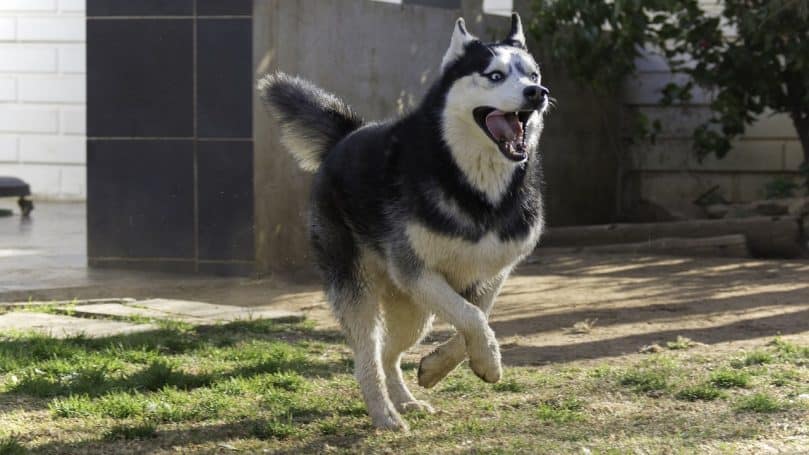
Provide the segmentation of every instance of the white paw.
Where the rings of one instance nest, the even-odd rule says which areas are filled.
[[[373,426],[378,429],[385,430],[405,432],[409,432],[409,427],[408,425],[397,412],[391,410],[380,415],[371,415]]]
[[[420,362],[417,376],[419,386],[426,388],[431,388],[448,375],[460,363],[451,359],[447,359],[442,351],[437,350],[422,358]]]
[[[422,411],[432,415],[435,411],[434,409],[428,402],[419,400],[415,400],[395,404],[397,408],[401,413],[406,413],[418,411]]]
[[[485,337],[480,337],[476,343],[467,342],[467,349],[469,356],[469,365],[473,372],[484,381],[490,383],[495,383],[499,381],[502,375],[501,356],[498,343],[490,329]]]

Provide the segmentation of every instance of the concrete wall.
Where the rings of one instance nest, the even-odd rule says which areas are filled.
[[[460,9],[394,4],[365,0],[256,0],[254,19],[254,59],[257,75],[278,70],[300,75],[341,96],[368,119],[381,119],[396,115],[414,106],[436,76],[456,18],[463,14],[471,31],[486,39],[501,38],[510,23],[506,17],[483,15],[480,1],[462,0]],[[541,145],[546,171],[546,198],[550,223],[558,225],[606,222],[614,216],[617,179],[615,153],[606,134],[604,102],[577,96],[578,89],[569,84],[555,65],[543,64],[543,83],[549,85],[560,106],[549,115]],[[309,265],[306,217],[306,205],[311,177],[300,170],[277,141],[277,127],[256,98],[254,103],[256,228],[257,269],[265,271],[298,269]]]
[[[701,212],[692,203],[697,197],[715,185],[719,185],[725,198],[734,202],[747,201],[764,198],[764,185],[775,177],[794,175],[803,158],[801,148],[794,128],[787,115],[765,115],[736,142],[732,151],[722,160],[711,156],[699,164],[692,150],[691,136],[693,128],[709,117],[708,103],[710,94],[698,90],[694,99],[684,106],[659,107],[660,91],[673,77],[664,60],[648,53],[636,62],[639,69],[638,77],[627,81],[623,96],[626,105],[644,112],[652,119],[660,119],[665,128],[654,145],[647,144],[631,149],[631,162],[626,178],[626,188],[634,193],[627,196],[647,198],[686,215],[698,216]],[[722,5],[713,0],[701,0],[701,5],[707,14],[719,14]]]
[[[85,0],[7,0],[0,2],[0,175],[20,177],[30,183],[35,198],[83,199],[85,195]]]

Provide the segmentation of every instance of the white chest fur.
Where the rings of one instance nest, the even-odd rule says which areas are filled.
[[[517,239],[505,241],[501,240],[496,233],[489,233],[474,242],[434,232],[418,223],[409,223],[406,232],[411,246],[416,254],[423,262],[426,267],[442,274],[453,288],[460,292],[476,282],[489,279],[501,273],[504,269],[512,267],[533,250],[541,232],[541,223],[537,223],[526,236]]]

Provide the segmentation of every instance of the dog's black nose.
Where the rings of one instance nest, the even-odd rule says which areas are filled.
[[[529,101],[533,102],[537,102],[544,98],[548,96],[549,91],[546,87],[539,85],[534,86],[530,86],[524,89],[524,97]]]

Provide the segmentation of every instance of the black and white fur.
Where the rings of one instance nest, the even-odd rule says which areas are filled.
[[[456,335],[421,360],[417,382],[431,388],[468,356],[471,369],[486,382],[497,382],[501,376],[501,358],[497,341],[486,320],[502,284],[516,264],[534,249],[543,228],[539,159],[537,148],[548,91],[540,85],[538,65],[527,51],[520,18],[515,13],[510,34],[503,42],[484,44],[466,30],[463,19],[457,20],[439,79],[432,85],[418,108],[394,122],[366,123],[338,98],[301,79],[280,73],[265,76],[258,85],[262,98],[281,124],[281,140],[305,170],[316,172],[311,197],[311,240],[333,309],[354,352],[356,376],[375,427],[406,430],[408,426],[399,414],[411,410],[433,411],[427,403],[417,400],[405,385],[400,368],[402,353],[421,340],[430,327],[435,314],[458,329]],[[523,126],[523,152],[507,155],[472,112],[482,106],[509,113],[519,111]]]

